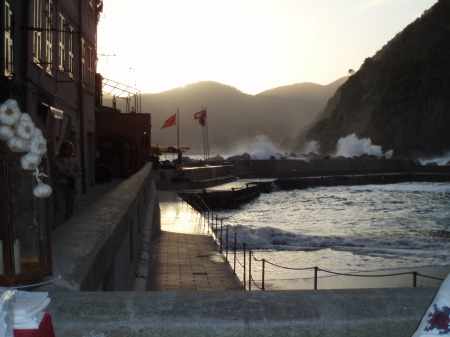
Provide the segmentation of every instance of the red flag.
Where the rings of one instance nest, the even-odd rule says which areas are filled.
[[[197,120],[198,118],[200,125],[204,127],[206,125],[206,121],[207,113],[205,109],[194,114],[194,119]]]
[[[172,115],[169,119],[167,119],[162,127],[162,129],[165,128],[170,127],[176,125],[176,114]]]
[[[206,110],[202,110],[194,114],[194,118],[195,120],[200,119],[202,118],[203,114],[206,114]]]

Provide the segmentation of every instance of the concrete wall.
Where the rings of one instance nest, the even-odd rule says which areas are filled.
[[[116,188],[105,195],[74,217],[52,232],[52,250],[54,275],[61,275],[61,279],[39,290],[79,290],[83,291],[112,290],[130,291],[134,288],[136,267],[139,261],[142,234],[145,232],[156,233],[160,225],[159,210],[159,205],[157,200],[155,183],[151,179],[151,164],[146,164],[140,171],[120,184]],[[143,226],[155,227],[155,231]]]

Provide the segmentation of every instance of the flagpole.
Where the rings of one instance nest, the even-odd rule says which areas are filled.
[[[178,151],[180,147],[179,138],[179,126],[180,122],[179,115],[179,108],[177,108],[177,147]]]
[[[203,141],[204,159],[205,161],[207,158],[207,134],[206,130],[207,124],[207,118],[205,118],[204,123],[203,127],[202,125]],[[204,115],[206,112],[206,107],[202,107],[202,110],[204,111]]]
[[[203,159],[206,160],[206,155],[205,140],[205,130],[204,125],[202,125],[202,129],[203,145]],[[204,107],[202,107],[202,112],[204,109]]]
[[[206,154],[208,159],[209,157],[209,142],[208,125],[208,118],[206,118],[205,121],[205,125],[206,141],[206,147],[207,149]],[[207,108],[205,108],[205,111],[207,117]]]

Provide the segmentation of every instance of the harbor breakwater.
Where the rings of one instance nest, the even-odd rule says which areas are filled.
[[[256,197],[261,193],[269,192],[274,189],[280,189],[285,190],[306,188],[316,186],[383,184],[405,182],[427,182],[450,181],[450,166],[424,165],[410,159],[346,158],[341,159],[267,160],[239,160],[227,165],[198,168],[188,168],[181,170],[164,171],[160,176],[169,177],[170,181],[159,181],[158,188],[165,189],[177,190],[182,198],[198,209],[201,204],[211,209],[234,208]],[[224,184],[231,181],[242,182],[231,185]],[[223,188],[209,188],[209,187],[223,184]]]
[[[196,188],[202,188],[217,185],[215,180],[233,177],[244,179],[251,178],[290,178],[320,176],[332,176],[386,174],[394,173],[399,174],[411,174],[411,173],[437,176],[450,174],[450,165],[441,166],[433,165],[421,165],[419,161],[407,159],[360,158],[301,159],[267,160],[238,160],[230,162],[224,162],[209,166],[199,167],[185,167],[181,169],[156,170],[152,175],[158,185],[169,188],[166,184],[173,183],[169,187]]]
[[[338,158],[282,160],[242,160],[233,162],[233,174],[241,178],[289,178],[315,176],[359,175],[395,173],[431,173],[435,174],[444,173],[450,173],[450,166],[435,166],[421,165],[420,162],[409,159],[393,159],[371,158],[360,157],[356,158]]]

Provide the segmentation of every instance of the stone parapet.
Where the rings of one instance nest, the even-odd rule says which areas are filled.
[[[295,291],[264,291],[244,292],[240,291],[210,292],[51,292],[52,301],[47,309],[52,316],[56,335],[75,337],[102,337],[189,336],[247,336],[298,336],[321,337],[328,336],[341,337],[409,337],[414,332],[435,294],[436,288],[401,288],[399,289],[374,289]]]
[[[52,232],[52,250],[54,275],[61,275],[60,279],[49,285],[40,288],[40,290],[66,290],[85,291],[108,290],[120,290],[124,291],[133,290],[137,265],[140,256],[141,242],[144,226],[150,226],[150,230],[146,227],[146,240],[148,245],[149,237],[156,234],[160,228],[159,206],[156,196],[156,188],[154,183],[151,179],[151,164],[146,164],[140,171],[122,182],[110,192],[104,195],[97,200],[92,200],[92,205],[86,208]]]

